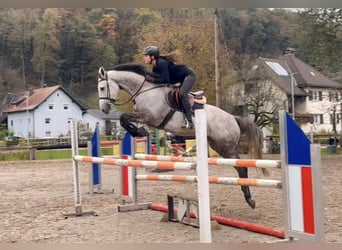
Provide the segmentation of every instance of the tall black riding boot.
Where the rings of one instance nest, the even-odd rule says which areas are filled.
[[[190,104],[188,100],[188,96],[186,94],[185,98],[183,95],[181,98],[181,102],[183,111],[185,118],[185,125],[184,127],[191,129],[194,127],[192,119],[192,115],[191,108]]]

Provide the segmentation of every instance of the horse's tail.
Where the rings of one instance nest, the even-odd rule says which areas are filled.
[[[255,159],[262,159],[263,137],[263,133],[261,129],[253,122],[247,118],[235,116],[235,118],[239,125],[242,134],[247,136],[249,154]],[[257,171],[261,169],[262,173],[265,177],[270,175],[269,171],[265,168],[257,168]]]

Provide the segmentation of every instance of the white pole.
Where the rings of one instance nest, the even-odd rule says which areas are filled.
[[[197,164],[198,188],[198,199],[199,215],[200,237],[200,243],[212,243],[211,231],[210,210],[209,188],[208,165],[208,157],[207,134],[207,120],[205,112],[202,105],[201,109],[195,109],[195,119],[196,141]]]
[[[221,86],[219,78],[220,78],[219,73],[220,73],[219,69],[218,46],[218,12],[217,8],[215,8],[214,15],[214,28],[215,46],[215,84],[216,90],[215,88],[216,101],[216,105],[217,107],[221,107]]]
[[[92,215],[97,216],[96,212],[92,211],[84,212],[82,210],[81,196],[80,187],[80,175],[79,177],[80,172],[78,162],[79,161],[75,160],[75,156],[79,154],[78,145],[78,144],[77,121],[72,120],[74,119],[69,119],[70,123],[71,141],[72,162],[73,164],[73,179],[74,189],[75,209],[75,213],[64,213],[64,217],[67,218],[70,216],[75,216]]]
[[[30,122],[29,115],[28,104],[28,100],[29,96],[26,96],[26,109],[27,125],[27,147],[31,146],[30,145]]]
[[[295,108],[294,104],[295,106],[294,99],[294,77],[292,73],[291,74],[291,93],[292,109],[292,117],[294,121],[295,119]]]
[[[77,122],[72,119],[70,120],[71,130],[70,128],[71,134],[71,140],[73,164],[73,172],[74,188],[75,208],[75,213],[77,216],[82,215],[81,193],[80,191],[79,166],[77,161],[74,158],[75,155],[78,155],[78,141],[77,126]]]

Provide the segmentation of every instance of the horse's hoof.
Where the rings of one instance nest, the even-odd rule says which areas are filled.
[[[248,205],[253,209],[255,209],[256,205],[256,202],[253,200],[251,199],[247,201]]]
[[[139,129],[138,127],[137,133],[137,137],[144,137],[149,135],[149,133],[144,127],[140,127]]]

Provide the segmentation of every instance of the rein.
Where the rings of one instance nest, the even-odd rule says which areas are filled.
[[[115,103],[115,105],[120,106],[124,105],[128,103],[133,100],[134,102],[134,99],[140,94],[139,92],[142,88],[144,84],[146,81],[146,79],[144,79],[144,80],[136,92],[126,101],[122,103]]]
[[[109,101],[117,106],[121,106],[126,104],[133,100],[133,103],[136,97],[143,93],[157,88],[164,87],[164,85],[155,86],[151,88],[147,89],[143,91],[141,91],[141,90],[144,85],[146,81],[146,79],[144,79],[144,80],[135,93],[126,101],[122,103],[116,103],[116,101],[115,99],[110,97],[110,91],[108,79],[104,79],[107,83],[107,97],[101,97],[98,99],[105,99],[109,100]]]

